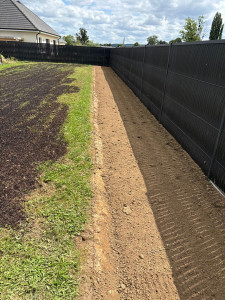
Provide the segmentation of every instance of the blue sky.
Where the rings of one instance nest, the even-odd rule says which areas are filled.
[[[157,35],[159,39],[168,41],[179,36],[179,32],[182,28],[187,17],[190,17],[197,20],[199,15],[204,15],[205,19],[205,25],[204,29],[205,35],[205,39],[208,39],[211,23],[214,16],[217,11],[222,13],[225,19],[225,1],[199,0],[174,0],[170,1],[162,0],[89,0],[19,0],[51,26],[62,36],[70,34],[74,35],[78,32],[80,27],[86,28],[90,39],[99,43],[122,43],[125,36],[125,43],[133,43],[138,42],[142,44],[146,44],[148,35]]]

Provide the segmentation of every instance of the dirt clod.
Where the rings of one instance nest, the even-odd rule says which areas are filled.
[[[131,208],[129,206],[125,206],[123,209],[123,211],[126,215],[130,215],[132,212]]]

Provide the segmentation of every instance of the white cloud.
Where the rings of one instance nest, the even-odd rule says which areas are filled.
[[[210,28],[213,17],[218,10],[225,18],[225,1],[219,1],[214,3],[210,0],[150,0],[116,0],[112,1],[106,0],[34,0],[21,0],[23,4],[29,8],[62,35],[72,34],[73,35],[78,32],[80,27],[86,28],[90,39],[100,43],[109,42],[113,43],[117,42],[122,43],[124,36],[126,39],[126,43],[133,43],[137,41],[140,43],[145,44],[149,35],[157,35],[160,39],[168,41],[179,36],[179,32],[182,28],[187,17],[190,17],[197,20],[199,15],[205,15],[205,28],[206,38],[208,38]]]

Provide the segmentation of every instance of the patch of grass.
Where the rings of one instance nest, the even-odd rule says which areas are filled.
[[[92,166],[90,154],[90,140],[91,134],[90,113],[92,66],[83,66],[76,69],[72,77],[75,81],[69,84],[80,87],[79,93],[67,94],[60,96],[59,101],[69,106],[68,116],[61,132],[68,143],[68,153],[57,162],[47,162],[39,167],[41,174],[40,183],[42,187],[31,195],[26,203],[27,223],[21,225],[19,230],[14,230],[10,228],[0,228],[0,253],[1,257],[0,266],[0,299],[74,299],[78,292],[79,254],[75,246],[75,237],[81,233],[87,220],[87,211],[89,199],[92,195],[90,184],[90,178]]]
[[[29,101],[25,101],[27,102],[23,102],[19,107],[19,108],[23,108],[28,105],[29,105]],[[17,95],[17,97],[20,97],[20,95]],[[22,96],[22,95],[21,94],[21,96]]]
[[[23,66],[25,64],[32,64],[29,62],[24,62],[13,60],[9,61],[7,63],[7,61],[2,63],[1,65],[0,63],[0,71],[5,70],[3,69],[7,69],[18,66]]]

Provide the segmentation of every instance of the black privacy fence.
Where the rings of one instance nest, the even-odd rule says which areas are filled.
[[[13,42],[0,42],[0,54],[6,57],[14,57],[18,59],[24,60],[43,61],[62,62],[69,63],[76,63],[96,65],[105,66],[109,66],[110,49],[106,48],[96,47],[90,47],[68,46],[64,46],[45,44]]]
[[[134,92],[146,106],[200,166],[206,175],[223,190],[225,190],[225,41],[209,41],[205,42],[186,43],[128,48],[114,48],[63,46],[44,44],[9,42],[0,42],[0,53],[7,57],[13,57],[24,60],[63,62],[87,64],[106,66],[111,66],[114,70]]]
[[[200,166],[206,175],[222,189],[225,190],[225,41],[209,42],[204,42],[140,47],[111,49],[110,65],[114,70],[134,92],[146,106]]]

